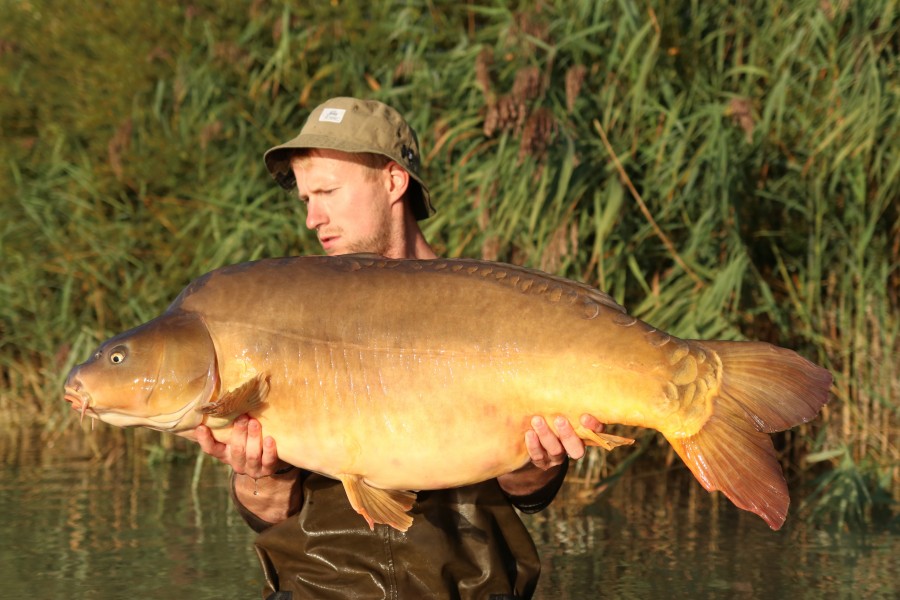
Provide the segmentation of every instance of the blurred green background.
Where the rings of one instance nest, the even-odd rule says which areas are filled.
[[[190,280],[217,266],[271,256],[320,253],[315,237],[304,231],[302,205],[271,181],[260,158],[266,149],[296,134],[312,107],[330,96],[353,95],[383,100],[403,112],[420,134],[425,171],[438,211],[423,227],[439,253],[525,264],[601,287],[645,321],[681,337],[759,339],[790,347],[833,371],[833,397],[819,420],[777,437],[777,444],[791,480],[808,484],[808,513],[839,524],[861,522],[890,510],[900,497],[900,209],[900,20],[897,2],[840,0],[653,3],[603,0],[310,2],[124,0],[100,3],[0,0],[0,190],[0,433],[39,427],[47,437],[82,429],[61,398],[63,375],[102,339],[158,315]],[[174,452],[193,450],[163,436],[105,429],[89,439],[86,455],[107,459],[138,439]],[[595,462],[602,478],[625,465],[615,454]],[[649,438],[650,450],[667,460],[664,443]]]

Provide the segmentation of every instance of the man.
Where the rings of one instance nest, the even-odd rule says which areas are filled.
[[[566,419],[557,418],[558,438],[540,415],[534,418],[524,440],[532,461],[529,465],[491,481],[456,489],[420,492],[412,514],[417,518],[406,534],[380,524],[372,531],[350,506],[340,482],[298,469],[279,460],[273,438],[264,437],[259,422],[244,416],[237,420],[229,445],[216,442],[206,427],[198,427],[197,437],[203,450],[233,467],[233,497],[244,518],[259,534],[256,543],[271,598],[498,598],[530,598],[541,567],[533,542],[512,506],[529,513],[545,508],[557,493],[566,472],[568,457],[581,458],[585,447]],[[416,135],[399,113],[382,103],[337,97],[315,108],[297,138],[266,152],[265,161],[270,172],[283,188],[296,188],[306,208],[306,227],[315,231],[327,255],[363,252],[394,258],[436,259],[417,222],[433,213],[429,192],[419,172],[419,149]],[[603,430],[598,420],[585,414],[581,423],[597,431]]]

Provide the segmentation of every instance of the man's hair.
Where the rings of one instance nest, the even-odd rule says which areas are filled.
[[[349,161],[360,165],[366,168],[367,176],[374,177],[376,173],[385,167],[392,159],[380,154],[363,152],[365,153],[344,153]],[[308,148],[292,150],[289,159],[291,165],[297,164],[302,166],[309,162],[309,157],[318,149]]]
[[[392,158],[376,153],[360,152],[362,153],[343,153],[348,161],[361,165],[364,169],[366,178],[373,181],[389,162],[394,162]],[[289,157],[289,162],[292,166],[297,165],[302,166],[309,162],[311,155],[319,149],[313,148],[304,148],[292,150]],[[410,175],[408,188],[404,194],[406,200],[410,200],[410,192],[415,186],[419,186],[418,182]]]

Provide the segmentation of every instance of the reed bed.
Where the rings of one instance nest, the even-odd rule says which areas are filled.
[[[777,438],[792,480],[812,483],[809,512],[839,523],[862,519],[900,499],[900,319],[900,112],[900,19],[895,1],[810,0],[727,3],[545,0],[518,4],[497,1],[348,3],[168,2],[129,0],[100,7],[43,0],[7,5],[0,29],[1,128],[0,183],[8,192],[0,207],[0,428],[39,426],[52,433],[78,426],[59,398],[62,378],[100,339],[157,315],[189,280],[217,266],[269,256],[319,252],[293,196],[274,187],[260,161],[263,150],[296,133],[312,106],[333,95],[381,98],[404,112],[420,134],[426,174],[439,210],[423,227],[441,254],[522,263],[599,286],[649,323],[683,337],[765,340],[796,349],[834,373],[833,397],[820,419]],[[596,454],[575,469],[589,483],[618,473],[630,460]],[[650,436],[644,449],[665,457],[664,445]],[[848,490],[856,490],[855,508],[841,504]]]

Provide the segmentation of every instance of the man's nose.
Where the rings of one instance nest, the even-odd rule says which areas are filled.
[[[327,216],[318,203],[311,199],[306,204],[307,215],[306,216],[306,227],[311,230],[315,230],[322,225],[327,223]]]

